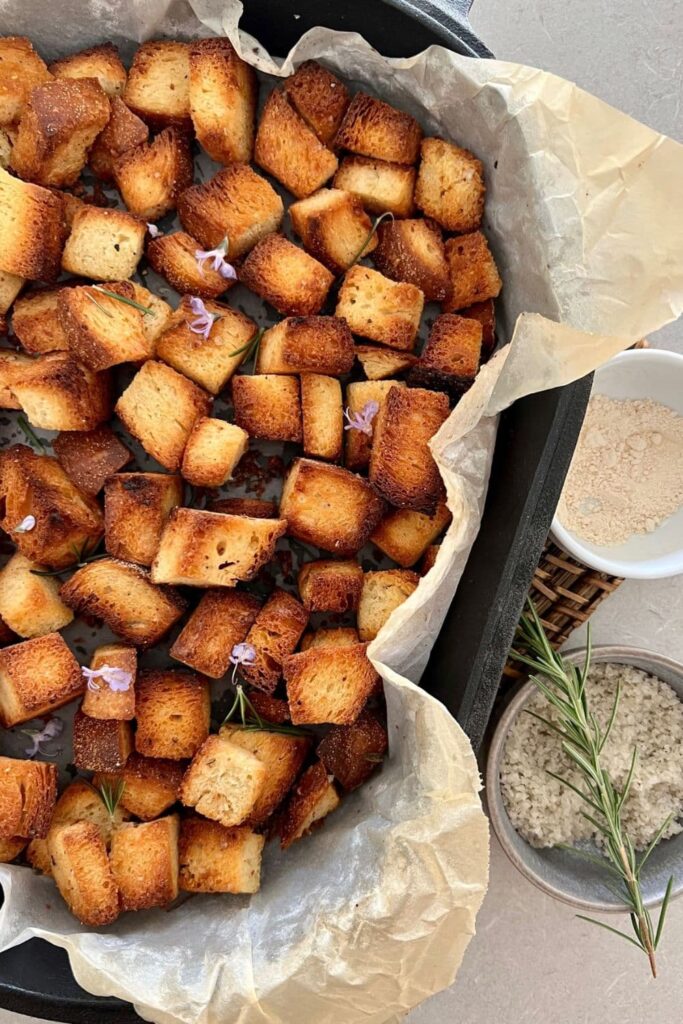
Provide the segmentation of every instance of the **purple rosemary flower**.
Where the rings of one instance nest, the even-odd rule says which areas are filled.
[[[161,233],[159,228],[153,223],[147,222],[146,226],[148,231],[150,235],[153,239],[159,237]]]
[[[112,692],[122,692],[126,691],[130,688],[132,681],[132,674],[122,669],[105,664],[101,668],[94,670],[82,665],[81,672],[87,680],[87,688],[93,692],[98,692],[102,686],[95,681],[100,678]]]
[[[202,335],[205,340],[208,340],[213,324],[221,317],[217,314],[210,313],[201,298],[194,296],[190,298],[190,307],[196,318],[189,325],[191,331],[196,334]]]
[[[374,400],[369,400],[363,407],[360,412],[351,413],[347,407],[344,414],[348,422],[344,427],[345,430],[357,430],[369,436],[372,436],[372,422],[379,410],[379,403]]]
[[[222,242],[215,248],[211,250],[195,250],[195,256],[200,272],[203,273],[204,263],[208,260],[212,260],[212,269],[218,272],[225,280],[237,280],[237,275],[234,266],[227,261],[228,245],[228,239],[224,238]]]
[[[26,533],[32,531],[36,525],[36,518],[32,515],[29,514],[15,527],[13,532],[18,533]]]
[[[233,646],[229,660],[236,668],[242,664],[252,664],[256,658],[256,649],[250,644],[242,642]]]
[[[49,754],[43,749],[43,745],[60,736],[64,727],[64,723],[62,719],[57,716],[53,716],[48,721],[42,730],[27,729],[19,730],[24,734],[31,738],[32,746],[25,748],[24,752],[28,758],[32,758],[38,754],[45,756],[55,756],[58,751],[54,754]]]

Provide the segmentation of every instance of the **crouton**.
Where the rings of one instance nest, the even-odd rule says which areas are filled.
[[[211,408],[211,400],[208,394],[170,367],[159,361],[148,361],[143,365],[119,399],[115,407],[115,411],[129,432],[139,441],[143,448],[167,470],[174,471],[179,468],[187,440],[196,421],[203,416],[209,415]]]
[[[232,164],[216,174],[210,181],[190,187],[178,199],[178,211],[182,225],[189,234],[200,241],[205,250],[215,249],[225,239],[229,240],[228,258],[235,259],[247,252],[260,240],[278,228],[282,220],[284,211],[282,199],[268,182],[245,164]]]
[[[248,818],[248,824],[256,828],[263,824],[280,804],[292,786],[304,763],[310,746],[310,739],[305,736],[279,734],[271,731],[247,728],[237,725],[227,724],[221,728],[220,735],[228,737],[232,743],[257,757],[267,767],[267,775],[254,807]]]
[[[234,281],[225,279],[218,270],[213,270],[210,261],[200,265],[195,254],[203,248],[200,243],[184,232],[177,232],[166,235],[162,235],[149,241],[147,248],[147,257],[153,269],[165,278],[174,289],[180,293],[209,299],[218,297],[233,285]]]
[[[316,762],[304,774],[289,797],[279,824],[279,831],[282,850],[288,848],[291,844],[307,835],[316,824],[321,824],[324,818],[339,806],[340,799],[334,785],[334,781],[320,761]]]
[[[467,319],[474,319],[482,325],[482,362],[486,361],[492,353],[495,346],[495,308],[493,299],[488,299],[482,302],[478,302],[461,310],[459,315]]]
[[[54,281],[59,274],[62,251],[67,232],[62,199],[57,193],[22,181],[0,168],[0,236],[4,240],[0,252],[0,271],[32,280]]]
[[[135,735],[135,748],[138,753],[150,758],[170,759],[176,761],[192,758],[209,735],[210,713],[210,694],[208,681],[197,675],[181,670],[164,670],[160,671],[145,671],[138,676],[136,688],[136,709],[137,729]]]
[[[191,310],[191,296],[185,296],[170,321],[167,330],[158,338],[156,356],[215,396],[222,391],[247,354],[248,343],[258,330],[255,322],[242,313],[224,304],[207,301],[205,307],[209,315],[215,318],[207,338],[191,329],[198,315]]]
[[[146,311],[143,315],[142,320],[143,331],[149,344],[155,346],[157,340],[170,324],[174,311],[172,307],[164,300],[136,282],[132,282],[135,293],[135,301],[139,304],[146,307]]]
[[[299,199],[309,195],[321,187],[336,171],[338,164],[336,155],[325,146],[292,107],[283,89],[277,88],[271,92],[266,101],[259,121],[254,148],[254,162],[277,180]]]
[[[88,205],[82,200],[70,192],[62,191],[59,194],[62,201],[64,213],[64,217],[68,234],[72,229],[74,220],[77,214]],[[97,205],[93,198],[93,205]]]
[[[272,558],[277,540],[285,533],[286,523],[279,519],[255,519],[193,509],[177,508],[172,511],[164,529],[152,568],[152,579],[156,582],[200,587],[221,586],[232,587],[239,581],[249,580]]]
[[[239,516],[255,518],[277,519],[278,515],[277,505],[272,501],[258,498],[242,497],[213,499],[208,502],[207,509],[210,511]]]
[[[250,594],[229,590],[209,590],[204,593],[170,650],[171,657],[211,678],[220,679],[228,670],[233,646],[244,641],[259,611],[260,605],[258,600]]]
[[[409,371],[408,380],[411,385],[445,392],[456,401],[473,383],[479,368],[482,344],[482,325],[476,319],[467,319],[452,313],[446,313],[436,318],[430,331],[428,339],[419,360]]]
[[[364,156],[401,164],[414,164],[418,156],[422,134],[419,124],[411,115],[384,102],[361,92],[354,96],[344,116],[334,141],[335,146]]]
[[[292,376],[261,374],[257,375],[239,375],[232,379],[232,396],[236,423],[251,437],[272,440],[302,442],[302,416],[299,379]]]
[[[413,193],[417,173],[414,167],[372,159],[360,156],[348,156],[343,159],[333,180],[333,187],[351,192],[358,197],[366,210],[374,214],[390,213],[397,217],[410,217],[414,210]]]
[[[106,783],[112,786],[122,785],[119,807],[144,821],[156,819],[177,801],[180,783],[185,770],[182,762],[165,759],[145,757],[134,751],[130,754],[125,766],[117,773],[102,773],[95,776],[93,783],[96,787]]]
[[[301,652],[320,647],[345,647],[354,646],[359,643],[359,636],[355,627],[340,627],[338,628],[320,628],[314,631],[307,632],[302,639],[300,647]]]
[[[109,478],[105,485],[104,508],[105,536],[105,548],[112,557],[147,566],[151,565],[157,550],[162,531],[172,509],[183,503],[183,483],[179,476],[154,473],[134,473],[119,473]]]
[[[75,561],[74,550],[94,549],[101,538],[104,524],[99,506],[91,497],[80,492],[69,479],[57,461],[51,457],[37,454],[25,445],[16,445],[0,453],[0,527],[11,536],[23,555],[32,561],[53,569],[66,567]],[[35,517],[36,523],[32,529],[18,532],[16,528],[21,525],[29,514]]]
[[[367,431],[352,427],[346,430],[345,439],[345,465],[352,470],[365,469],[369,464],[375,425],[379,411],[383,406],[392,387],[402,388],[406,387],[405,382],[386,380],[376,381],[368,380],[350,383],[346,391],[347,410],[350,423],[355,422],[357,418],[367,425]]]
[[[163,127],[170,124],[190,125],[189,72],[189,44],[177,41],[149,41],[142,44],[135,53],[122,99],[140,117],[154,127]]]
[[[27,293],[16,301],[12,313],[12,329],[17,339],[25,350],[32,354],[40,354],[53,351],[67,351],[69,347],[68,339],[62,327],[59,315],[59,296],[61,289],[52,289],[48,288]]]
[[[7,757],[0,757],[0,835],[1,839],[44,837],[47,833],[57,794],[57,781],[58,773],[56,765],[30,760],[17,760]]]
[[[299,570],[297,584],[305,608],[312,612],[328,612],[343,613],[357,608],[363,581],[363,569],[354,561],[321,560],[305,563]]]
[[[441,393],[417,388],[402,389],[394,387],[389,392],[374,422],[374,433],[370,464],[370,481],[378,492],[390,503],[400,508],[409,508],[432,516],[444,491],[443,483],[429,447],[430,440],[448,416],[449,404],[447,396]]]
[[[232,827],[246,822],[257,806],[261,794],[267,782],[269,769],[255,755],[236,744],[226,735],[212,735],[207,738],[193,758],[180,786],[180,797],[183,804],[196,809],[198,813],[227,827]]]
[[[67,78],[71,79],[96,78],[104,92],[111,97],[121,96],[126,83],[127,75],[116,46],[110,42],[102,44],[80,51],[58,60],[49,65],[49,71],[56,78]]]
[[[51,80],[52,77],[46,65],[34,49],[29,39],[21,36],[8,36],[0,38],[0,124],[4,126],[14,125],[19,121],[25,105],[33,88]]]
[[[6,624],[20,637],[31,638],[59,631],[73,620],[73,614],[59,598],[59,583],[54,577],[41,576],[32,571],[38,567],[23,556],[20,552],[16,552],[0,571],[0,615]]]
[[[294,74],[285,80],[284,88],[290,102],[299,115],[327,147],[331,145],[350,101],[349,93],[344,83],[328,70],[316,62],[309,60],[300,65]]]
[[[119,899],[105,844],[97,825],[88,821],[81,821],[68,825],[63,825],[51,831],[48,846],[54,879],[60,892],[72,913],[85,925],[96,927],[112,923],[119,915]]]
[[[303,447],[305,454],[333,461],[339,461],[342,453],[343,423],[342,391],[340,382],[332,377],[316,374],[306,373],[301,376],[301,396]]]
[[[352,645],[318,645],[306,651],[291,655],[284,660],[283,667],[292,724],[349,724],[355,721],[380,678],[366,655],[367,644],[359,643]]]
[[[358,788],[373,772],[381,762],[387,750],[388,740],[386,728],[372,713],[364,711],[351,726],[333,726],[319,744],[316,753],[327,771],[348,791]]]
[[[443,312],[453,312],[498,296],[502,287],[502,282],[486,239],[481,230],[447,240],[445,248],[449,267],[451,288],[448,295],[442,306]]]
[[[377,247],[377,239],[370,218],[365,212],[359,198],[353,193],[336,189],[322,189],[314,194],[291,205],[289,211],[293,229],[301,239],[305,249],[337,275],[346,270],[362,257],[370,254]]]
[[[238,56],[229,40],[224,38],[207,38],[194,41],[190,46],[189,73],[189,91],[190,111],[197,139],[212,159],[223,164],[250,162],[253,149],[258,83],[254,69]]]
[[[337,299],[336,314],[346,320],[352,332],[399,350],[410,351],[414,349],[424,304],[424,296],[421,290],[413,284],[395,282],[376,271],[363,266],[355,265],[346,273]]]
[[[0,270],[0,314],[4,315],[9,310],[24,284],[26,279]]]
[[[148,647],[157,643],[182,615],[187,604],[173,588],[156,586],[151,580],[149,574],[143,567],[108,558],[88,563],[76,572],[61,589],[61,598],[79,614],[102,620],[118,637],[139,647]]]
[[[131,461],[133,455],[109,427],[102,427],[86,432],[74,431],[60,433],[51,443],[56,456],[67,475],[79,490],[93,497],[100,492],[107,478],[116,473]]]
[[[320,312],[334,279],[332,274],[319,262],[280,234],[271,234],[258,243],[246,258],[239,271],[239,280],[251,290],[271,304],[277,311],[286,316],[306,316]]]
[[[0,838],[0,863],[10,863],[16,859],[24,850],[27,846],[27,840],[20,837],[5,838]],[[44,840],[34,840],[37,842],[44,842]]]
[[[367,345],[357,344],[355,348],[355,355],[361,365],[366,377],[371,381],[380,380],[393,377],[397,374],[409,369],[416,363],[417,357],[409,353]]]
[[[353,336],[344,320],[330,316],[288,317],[267,330],[262,336],[257,356],[256,374],[282,373],[287,374],[310,373],[338,376],[349,372],[353,366],[354,354]]]
[[[184,478],[193,485],[214,488],[222,487],[231,477],[237,464],[247,450],[249,436],[241,427],[223,420],[205,417],[196,422],[188,440],[183,457],[181,472]]]
[[[445,502],[441,502],[432,516],[407,509],[394,509],[382,520],[371,536],[371,541],[394,561],[404,568],[412,567],[422,556],[436,538],[440,535],[451,520],[452,516]]]
[[[118,209],[107,209],[85,205],[75,216],[70,234],[65,246],[62,258],[62,268],[71,273],[101,281],[125,281],[135,273],[143,252],[147,225],[130,214]],[[96,296],[99,301],[102,296]]]
[[[79,769],[99,772],[116,771],[124,766],[133,747],[132,732],[130,722],[111,719],[103,719],[87,716],[79,709],[73,719],[73,762]]]
[[[155,221],[175,208],[178,195],[193,184],[193,163],[188,135],[180,129],[171,125],[149,142],[142,142],[135,147],[127,150],[115,161],[113,169],[114,179],[126,206],[130,212],[146,221]]]
[[[474,231],[480,225],[484,209],[485,191],[482,163],[469,151],[439,138],[425,138],[421,145],[421,160],[415,190],[415,202],[425,215],[434,219],[448,231],[462,233]]]
[[[13,391],[13,386],[16,381],[21,379],[22,374],[33,366],[33,359],[13,349],[0,348],[0,409],[20,409],[21,405]]]
[[[365,480],[342,468],[306,459],[295,459],[284,482],[279,513],[287,523],[287,533],[296,538],[343,557],[352,557],[362,548],[382,516],[385,508],[384,503]]]
[[[59,297],[59,312],[63,329],[68,339],[70,349],[80,361],[94,370],[103,370],[122,362],[137,362],[150,358],[153,353],[153,346],[149,343],[142,326],[142,312],[127,303],[134,300],[135,290],[132,282],[122,281],[108,284],[101,289],[97,286],[82,286],[61,290]],[[123,302],[114,296],[119,296],[129,302]]]
[[[96,176],[105,181],[114,181],[114,165],[123,154],[149,140],[149,128],[137,115],[133,113],[119,97],[114,97],[111,101],[111,114],[107,124],[94,143],[89,153],[88,160],[89,165]]]
[[[89,667],[94,671],[110,669],[118,670],[117,677],[113,680],[115,685],[111,685],[107,677],[99,676],[88,680],[82,704],[82,711],[86,716],[106,720],[132,720],[135,716],[135,681],[137,673],[137,652],[135,648],[119,644],[108,644],[98,647],[93,653]]]
[[[111,416],[112,409],[110,376],[106,373],[97,373],[82,364],[69,352],[52,352],[39,356],[29,364],[17,371],[12,388],[14,395],[32,426],[49,430],[92,430]]]
[[[419,578],[417,574],[407,569],[398,569],[365,573],[358,611],[358,628],[361,641],[369,641],[374,639],[393,611],[407,599],[417,587]]]
[[[308,613],[295,597],[278,588],[276,588],[259,612],[247,634],[245,642],[255,649],[255,659],[240,666],[241,675],[251,685],[268,693],[273,693],[282,674],[282,663],[285,657],[295,650],[308,622]]]
[[[108,98],[95,78],[69,79],[64,78],[47,82],[32,89],[22,113],[10,158],[10,166],[21,177],[36,184],[60,188],[75,185],[86,162],[88,151],[109,120],[110,110]]]
[[[377,235],[379,243],[373,255],[374,264],[386,277],[415,285],[423,292],[427,301],[441,301],[446,298],[450,285],[449,274],[441,232],[435,222],[422,219],[404,219],[378,225]]]
[[[142,910],[165,906],[178,896],[178,849],[179,819],[177,815],[170,815],[155,821],[123,824],[113,835],[110,857],[111,870],[119,892],[121,909],[125,911]]]
[[[262,851],[265,844],[265,836],[256,833],[247,827],[226,828],[218,823],[193,816],[182,820],[179,844],[179,884],[182,891],[197,893],[217,893],[248,894],[258,892],[260,885],[260,872]]]

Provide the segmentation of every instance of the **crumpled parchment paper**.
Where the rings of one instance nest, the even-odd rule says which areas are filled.
[[[319,59],[350,81],[417,115],[425,128],[470,148],[485,162],[488,192],[485,226],[504,280],[499,335],[513,341],[493,357],[431,444],[447,486],[453,521],[433,570],[372,643],[370,653],[386,683],[391,754],[380,775],[346,801],[319,833],[282,856],[271,846],[265,855],[262,891],[252,898],[213,896],[195,898],[170,911],[127,915],[99,934],[77,925],[56,894],[52,882],[17,866],[0,866],[5,902],[0,915],[0,949],[37,935],[67,950],[76,979],[89,991],[129,999],[144,1018],[164,1024],[183,1022],[258,1024],[378,1024],[399,1019],[405,1011],[452,982],[470,938],[487,883],[488,831],[479,800],[477,765],[466,737],[442,706],[407,680],[419,678],[479,526],[495,437],[497,414],[520,396],[574,381],[629,344],[678,316],[683,306],[683,148],[555,76],[516,64],[463,58],[437,46],[411,59],[385,59],[354,33],[311,30],[281,64],[236,30],[241,8],[234,0],[148,0],[143,4],[97,0],[62,0],[55,9],[38,0],[0,0],[0,33],[27,34],[48,58],[111,38],[129,57],[136,43],[151,37],[227,34],[261,72],[286,76],[304,59]]]

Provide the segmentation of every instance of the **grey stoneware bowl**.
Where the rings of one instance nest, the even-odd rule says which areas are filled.
[[[527,683],[517,693],[498,722],[490,747],[486,770],[486,793],[490,820],[495,833],[508,858],[527,879],[547,894],[572,906],[592,912],[622,912],[626,909],[607,885],[612,879],[611,875],[577,854],[557,848],[538,849],[531,846],[514,830],[507,813],[500,788],[500,771],[507,734],[514,720],[537,689],[533,683]],[[669,878],[673,876],[672,898],[683,892],[683,832],[661,843],[653,850],[640,879],[647,908],[656,907],[663,899]],[[659,654],[634,647],[601,646],[593,648],[592,664],[608,662],[633,666],[657,677],[671,686],[683,701],[683,665]],[[566,653],[568,658],[578,664],[583,664],[585,648]]]

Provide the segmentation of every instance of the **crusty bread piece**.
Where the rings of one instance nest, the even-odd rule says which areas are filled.
[[[282,674],[282,663],[285,657],[294,652],[305,629],[309,618],[308,613],[294,596],[280,589],[276,588],[258,613],[246,637],[246,643],[253,647],[255,654],[254,660],[240,666],[241,675],[251,685],[268,693],[273,693]]]
[[[231,650],[237,644],[243,642],[260,609],[260,602],[252,595],[232,590],[208,590],[202,596],[170,650],[171,657],[211,678],[220,679],[229,669]]]
[[[62,289],[58,288],[47,288],[29,292],[16,300],[12,312],[12,329],[18,341],[28,353],[39,354],[54,351],[67,351],[69,347],[68,339],[63,329],[59,315],[59,295]]]
[[[33,359],[13,349],[0,348],[0,409],[20,409],[21,406],[13,390],[13,383],[20,378],[23,373],[33,365]]]
[[[337,376],[350,372],[354,359],[354,346],[352,333],[344,320],[330,316],[287,317],[267,330],[263,335],[259,347],[256,364],[256,374],[281,374],[313,373]]]
[[[0,314],[3,315],[8,312],[14,301],[21,290],[25,282],[24,278],[4,271],[0,271]],[[7,330],[3,331],[6,335]]]
[[[305,608],[312,612],[328,612],[343,613],[357,608],[363,581],[363,571],[360,565],[353,560],[349,561],[320,560],[306,563],[299,570],[297,581],[299,592]]]
[[[484,210],[485,188],[482,163],[469,151],[439,138],[425,138],[421,145],[421,160],[415,190],[415,202],[425,215],[434,219],[448,231],[460,233],[471,232],[479,227]]]
[[[407,370],[417,361],[417,357],[410,353],[369,345],[357,344],[355,348],[355,356],[361,364],[364,373],[368,380],[382,380],[394,377],[398,374]]]
[[[107,478],[116,473],[131,461],[133,455],[109,427],[100,427],[91,431],[73,431],[60,433],[52,442],[52,447],[59,462],[72,482],[85,494],[95,496],[101,491]]]
[[[196,253],[202,249],[202,245],[188,234],[184,232],[175,232],[149,240],[147,247],[147,257],[153,269],[165,278],[175,290],[182,294],[197,296],[207,300],[221,295],[235,283],[231,280],[227,280],[206,261],[201,268],[197,260]]]
[[[289,797],[279,823],[279,831],[282,849],[288,848],[292,843],[308,834],[314,825],[322,823],[323,819],[339,806],[340,801],[332,776],[328,774],[321,762],[316,762],[304,774]]]
[[[59,297],[59,313],[62,326],[68,340],[70,350],[80,361],[94,370],[102,370],[124,362],[137,362],[151,358],[154,346],[149,343],[142,326],[143,314],[138,309],[112,296],[116,295],[135,302],[135,286],[129,281],[106,283],[101,289],[88,285],[61,290]]]
[[[48,430],[92,430],[111,416],[112,408],[111,383],[109,374],[105,372],[95,372],[68,352],[51,352],[37,357],[32,363],[17,369],[12,388],[13,393],[31,425]]]
[[[419,360],[409,371],[408,380],[411,385],[445,392],[456,401],[472,384],[478,372],[481,356],[483,327],[477,320],[464,318],[455,314],[446,313],[436,318],[430,331],[429,336]]]
[[[62,198],[56,192],[22,181],[0,168],[0,236],[4,240],[0,250],[0,271],[32,280],[54,281],[60,272],[61,257],[67,230]]]
[[[59,631],[73,620],[73,614],[59,598],[59,582],[53,577],[36,575],[32,570],[40,568],[16,551],[0,571],[0,615],[6,624],[20,637],[31,638]]]
[[[326,188],[291,205],[289,211],[293,229],[301,239],[305,249],[336,274],[343,272],[362,257],[370,254],[377,247],[377,238],[372,229],[372,223],[359,198],[351,192]]]
[[[29,39],[22,36],[9,36],[0,38],[0,126],[13,126],[19,121],[25,105],[32,89],[39,85],[51,80],[52,76],[44,62],[35,51]]]
[[[303,636],[300,646],[300,651],[307,651],[313,648],[328,647],[345,647],[354,646],[359,643],[359,636],[355,627],[321,628],[314,631],[309,631]]]
[[[57,779],[58,773],[56,765],[43,762],[0,757],[0,835],[1,839],[44,837],[47,833],[57,794]]]
[[[392,509],[380,523],[371,536],[371,541],[387,555],[401,566],[407,568],[415,565],[429,547],[451,521],[452,516],[445,502],[440,502],[434,514],[430,516],[410,509]]]
[[[210,720],[210,694],[208,681],[195,674],[181,670],[147,670],[138,676],[136,691],[136,711],[137,729],[135,735],[135,750],[146,757],[168,759],[176,761],[193,757],[208,736]]]
[[[176,126],[169,126],[149,142],[143,141],[135,147],[127,150],[115,161],[113,169],[114,179],[128,211],[146,221],[154,221],[175,208],[179,194],[193,184],[193,163],[188,134]]]
[[[299,381],[297,377],[271,374],[237,375],[232,379],[232,397],[236,422],[250,437],[272,440],[302,442],[302,417]]]
[[[48,842],[48,847],[54,879],[60,892],[72,913],[85,925],[96,927],[112,923],[119,915],[119,896],[110,865],[106,847],[98,826],[90,821],[81,821],[67,825],[63,825],[51,831]]]
[[[206,510],[227,514],[258,518],[274,519],[278,517],[278,512],[276,502],[259,498],[243,497],[209,499]]]
[[[191,485],[212,488],[222,487],[230,479],[239,461],[245,453],[248,447],[249,435],[241,427],[220,419],[205,417],[196,422],[190,435],[183,456],[181,471],[183,476]]]
[[[177,507],[171,513],[164,529],[152,568],[152,578],[155,582],[204,587],[217,586],[233,587],[237,582],[251,579],[273,556],[277,540],[285,533],[286,523],[281,519],[258,519]]]
[[[326,770],[348,791],[358,788],[374,772],[386,753],[388,745],[388,735],[385,727],[374,714],[365,710],[351,726],[333,726],[319,744],[316,752]]]
[[[358,611],[358,628],[361,641],[369,641],[375,638],[393,611],[411,595],[419,583],[419,576],[407,568],[365,573]]]
[[[335,146],[364,156],[401,164],[414,164],[418,157],[422,131],[417,121],[409,114],[360,91],[353,98],[345,114],[334,141]]]
[[[441,301],[445,299],[451,286],[444,245],[440,229],[433,221],[422,219],[404,219],[381,223],[377,228],[378,245],[373,254],[375,265],[386,277],[415,285],[423,292],[427,301]]]
[[[79,769],[99,772],[116,771],[124,767],[133,746],[131,722],[113,719],[103,719],[87,716],[80,709],[73,718],[73,762]]]
[[[119,399],[115,407],[115,411],[127,429],[141,444],[147,452],[169,471],[176,471],[179,467],[187,440],[196,421],[203,416],[209,415],[211,408],[211,397],[195,384],[162,362],[149,360],[143,365]]]
[[[178,815],[170,815],[155,821],[122,824],[115,832],[112,841],[110,856],[111,870],[118,889],[121,909],[125,911],[142,910],[165,906],[178,896],[178,850],[179,820]]]
[[[326,146],[331,145],[350,101],[349,93],[344,83],[327,69],[315,61],[309,60],[300,65],[294,74],[285,80],[284,88],[289,101],[300,116]]]
[[[399,350],[410,351],[414,349],[424,304],[424,293],[413,284],[394,282],[377,271],[356,264],[346,273],[337,299],[336,314],[346,320],[352,332]]]
[[[332,183],[333,187],[351,192],[360,199],[365,209],[374,214],[392,213],[396,217],[409,217],[414,209],[413,195],[417,172],[414,167],[360,156],[347,156],[342,161]]]
[[[76,214],[62,255],[62,268],[71,273],[101,281],[125,281],[135,273],[143,252],[146,230],[144,222],[120,209],[107,209],[85,205]],[[95,295],[99,302],[103,296]]]
[[[179,620],[187,604],[173,588],[156,586],[151,580],[148,572],[143,567],[108,558],[89,563],[79,570],[61,587],[61,598],[80,615],[86,615],[104,621],[114,633],[126,641],[140,647],[153,646]]]
[[[459,314],[462,317],[475,320],[482,325],[482,362],[486,361],[492,353],[496,342],[495,329],[496,323],[495,306],[492,298],[474,304],[461,310]]]
[[[365,469],[369,464],[375,426],[379,412],[392,388],[406,388],[405,382],[389,380],[351,382],[347,387],[346,394],[347,408],[350,420],[357,415],[361,415],[370,402],[377,404],[378,410],[369,422],[370,434],[354,428],[345,430],[345,465],[352,470]]]
[[[448,416],[449,410],[448,398],[445,394],[418,388],[402,388],[392,387],[374,422],[374,434],[370,464],[370,481],[378,492],[390,503],[400,508],[408,508],[432,515],[445,490],[428,443]]]
[[[49,71],[56,78],[68,78],[73,79],[96,78],[104,92],[111,97],[120,96],[124,89],[127,77],[126,70],[120,58],[117,47],[112,42],[106,42],[62,58],[49,65]]]
[[[271,304],[278,312],[286,316],[306,316],[318,313],[323,305],[334,279],[329,270],[303,250],[296,246],[282,235],[273,233],[261,240],[249,254],[239,270],[239,280],[251,290]]]
[[[193,816],[182,819],[179,843],[179,860],[180,864],[179,883],[181,891],[196,893],[217,893],[250,894],[258,891],[260,886],[261,857],[266,838],[247,827],[236,827],[228,829],[216,822]]]
[[[341,384],[336,378],[312,373],[304,373],[301,378],[301,398],[303,445],[304,454],[336,462],[341,459],[343,436],[343,409]]]
[[[253,754],[234,743],[225,735],[211,735],[204,742],[194,757],[181,783],[180,796],[182,803],[197,810],[202,815],[227,827],[232,827],[246,822],[255,809],[268,778],[268,767]]]
[[[179,788],[185,770],[183,762],[166,759],[145,757],[133,751],[129,756],[125,766],[117,773],[100,773],[92,780],[95,787],[106,783],[113,786],[122,785],[119,807],[143,821],[149,821],[157,818],[177,801]]]
[[[231,742],[252,754],[265,765],[267,772],[263,786],[247,822],[253,827],[257,827],[265,823],[282,801],[294,783],[303,765],[310,747],[310,739],[305,736],[285,735],[266,730],[253,729],[229,724],[221,728],[220,735],[228,737]]]
[[[267,98],[259,121],[254,148],[254,162],[277,180],[299,199],[309,195],[321,187],[336,171],[338,164],[335,154],[324,145],[291,105],[283,88],[275,88]]]
[[[249,693],[249,699],[252,706],[256,712],[263,721],[275,724],[284,724],[289,722],[289,707],[287,701],[283,699],[274,697],[262,691],[253,688]]]
[[[156,341],[169,326],[174,310],[167,302],[138,283],[132,281],[135,293],[135,301],[146,307],[148,311],[144,313],[142,319],[143,331],[149,344],[156,346]]]
[[[189,76],[189,44],[180,41],[154,40],[143,43],[136,51],[129,71],[123,98],[127,105],[140,117],[154,127],[163,127],[170,124],[190,125]]]
[[[177,475],[138,472],[116,474],[108,479],[105,485],[104,506],[105,536],[105,547],[109,554],[124,561],[150,566],[156,553],[164,526],[172,509],[183,503],[183,480]]]
[[[71,231],[75,217],[87,204],[71,192],[62,191],[58,193],[62,201],[67,232]],[[93,201],[92,205],[96,205]]]
[[[239,57],[227,38],[207,38],[194,41],[190,46],[189,77],[189,90],[190,110],[197,139],[213,160],[223,164],[238,162],[248,163],[251,158],[254,139],[256,106],[258,95],[258,83],[254,69]]]
[[[129,109],[119,96],[111,99],[111,111],[109,121],[89,151],[88,162],[95,175],[105,181],[113,181],[116,161],[126,152],[147,141],[149,137],[149,129],[146,123]]]
[[[284,482],[279,513],[287,523],[287,534],[343,557],[353,556],[365,543],[384,513],[384,503],[365,480],[342,468],[308,459],[295,459]]]
[[[20,837],[13,837],[11,838],[0,838],[0,863],[10,863],[16,859],[24,850],[27,846],[27,839]],[[36,842],[44,842],[44,840],[33,840]]]
[[[376,686],[379,676],[366,655],[367,643],[343,646],[319,645],[284,659],[283,668],[292,723],[297,724],[349,724],[355,721]]]
[[[448,240],[445,247],[450,276],[450,291],[442,306],[443,312],[453,312],[498,296],[502,287],[502,282],[485,236],[480,230]]]
[[[124,681],[114,689],[101,677],[91,680],[86,686],[81,707],[84,714],[93,718],[107,720],[115,719],[129,721],[135,717],[135,682],[137,674],[137,649],[126,645],[110,643],[100,646],[93,652],[89,667],[94,670],[100,670],[106,667],[120,670],[128,676],[128,687],[124,687]]]

